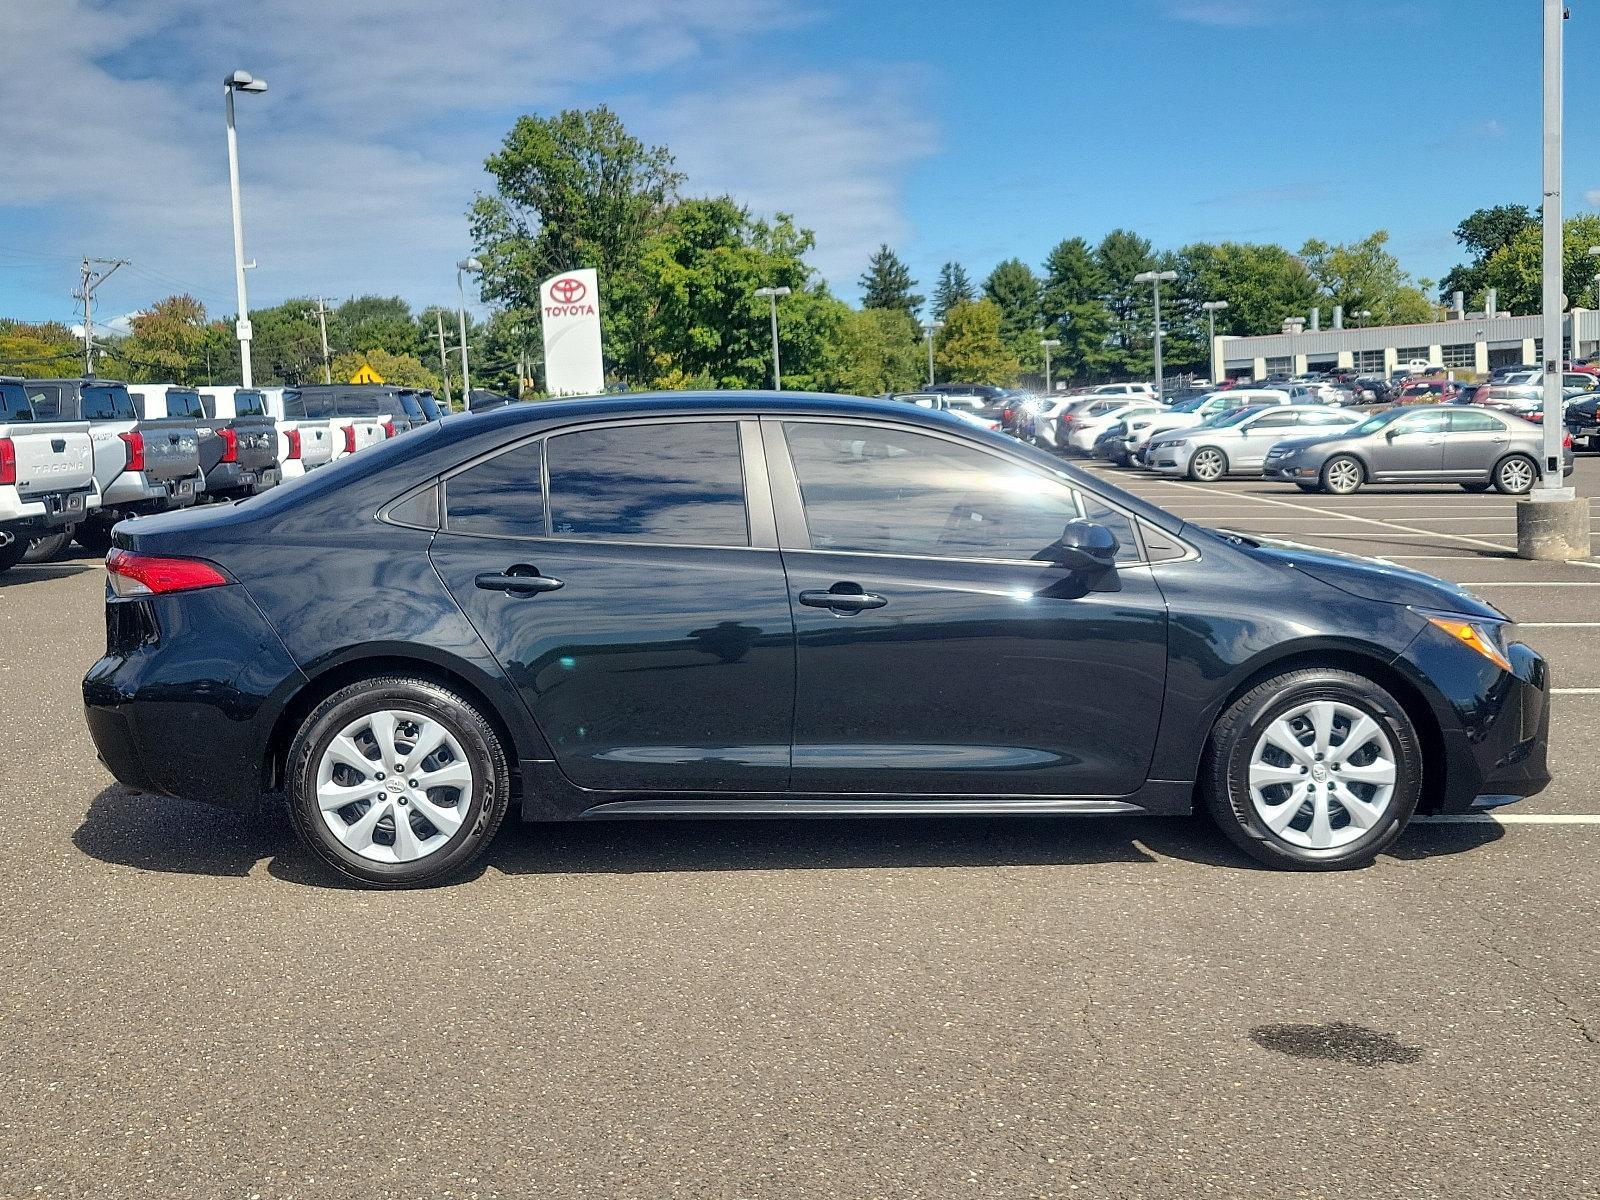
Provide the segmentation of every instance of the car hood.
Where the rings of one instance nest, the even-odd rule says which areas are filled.
[[[1410,606],[1500,621],[1507,619],[1503,613],[1459,585],[1387,561],[1278,540],[1241,535],[1243,549],[1254,557],[1284,563],[1331,587],[1366,600]]]

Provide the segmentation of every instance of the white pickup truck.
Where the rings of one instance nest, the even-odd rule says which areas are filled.
[[[18,564],[34,543],[58,539],[65,544],[85,515],[99,507],[100,497],[95,485],[93,451],[88,425],[79,421],[47,422],[36,420],[22,380],[0,378],[0,572]]]

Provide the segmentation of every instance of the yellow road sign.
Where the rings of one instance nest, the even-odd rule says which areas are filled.
[[[353,384],[382,384],[386,381],[368,364],[363,364],[351,377],[349,382]]]

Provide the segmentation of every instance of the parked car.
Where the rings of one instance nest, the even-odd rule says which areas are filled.
[[[1471,396],[1471,403],[1518,416],[1527,421],[1542,422],[1544,407],[1543,373],[1538,371],[1527,371],[1507,376],[1499,384],[1488,384],[1478,387]],[[1562,392],[1564,405],[1595,390],[1593,377],[1586,374],[1569,372],[1563,375]]]
[[[1148,381],[1134,381],[1098,385],[1088,388],[1082,395],[1098,397],[1125,397],[1155,399],[1156,395],[1154,384]]]
[[[1145,453],[1151,440],[1159,434],[1207,425],[1225,413],[1249,407],[1286,405],[1290,403],[1288,392],[1278,389],[1236,388],[1220,393],[1215,393],[1161,412],[1131,417],[1126,422],[1128,429],[1124,442],[1126,465],[1148,466]]]
[[[76,379],[25,380],[24,386],[36,417],[44,420],[87,421],[92,442],[95,483],[102,503],[77,526],[73,536],[85,549],[102,553],[110,544],[110,530],[116,522],[128,517],[153,514],[193,505],[203,493],[204,479],[199,456],[199,437],[193,419],[173,417],[141,420],[124,382],[87,377]]]
[[[390,436],[377,405],[365,398],[372,388],[368,385],[308,385],[284,390],[281,400],[284,419],[297,423],[324,422],[329,432],[331,460],[335,462],[381,442]]]
[[[1072,453],[1089,454],[1097,438],[1112,425],[1125,419],[1164,412],[1164,408],[1154,400],[1130,399],[1103,401],[1089,406],[1070,416],[1064,440],[1058,428],[1058,438],[1062,449]]]
[[[1277,443],[1300,434],[1318,434],[1355,425],[1358,419],[1354,414],[1320,405],[1281,405],[1232,410],[1201,429],[1172,431],[1152,438],[1145,453],[1149,467],[1162,473],[1181,474],[1196,482],[1210,483],[1230,474],[1260,474],[1269,452]]]
[[[1600,393],[1590,393],[1567,402],[1565,409],[1565,419],[1568,432],[1575,438],[1586,438],[1590,451],[1600,451]]]
[[[507,812],[531,820],[948,813],[1183,814],[1204,807],[1244,852],[1277,867],[1332,870],[1366,863],[1396,840],[1415,811],[1461,813],[1547,786],[1549,669],[1501,614],[1456,585],[1390,564],[1208,531],[1023,445],[967,432],[911,405],[792,394],[680,393],[514,406],[444,422],[246,502],[126,524],[108,561],[107,649],[82,683],[87,722],[102,761],[128,787],[247,810],[277,796],[316,861],[369,887],[413,887],[460,873],[483,854]]]
[[[139,384],[128,386],[139,420],[180,419],[192,424],[198,435],[199,457],[204,479],[204,500],[230,500],[250,495],[276,485],[280,478],[278,463],[278,435],[273,421],[266,414],[260,393],[254,393],[244,414],[219,414],[214,403],[208,407],[197,389],[167,384]]]
[[[1268,456],[1262,472],[1267,478],[1296,483],[1302,490],[1349,495],[1367,483],[1455,483],[1470,491],[1486,491],[1491,486],[1506,495],[1525,495],[1540,478],[1543,430],[1508,413],[1490,412],[1474,406],[1436,406],[1416,408],[1395,408],[1372,414],[1355,426],[1319,439],[1276,448]],[[1564,438],[1564,475],[1573,471],[1571,436]]]
[[[944,412],[962,423],[992,432],[1001,432],[1002,425],[998,417],[986,415],[980,410],[975,410],[965,403],[965,396],[942,393],[923,392],[894,395],[891,399],[927,410]]]
[[[1403,406],[1426,404],[1466,402],[1475,390],[1474,385],[1435,377],[1409,379],[1401,386],[1393,402]]]
[[[73,536],[76,526],[98,507],[101,498],[95,488],[92,440],[87,422],[47,422],[36,417],[22,379],[0,377],[0,572],[17,565],[34,545],[57,554]]]
[[[327,419],[294,420],[284,416],[283,401],[284,387],[270,386],[261,388],[209,387],[200,389],[202,400],[208,411],[220,416],[241,411],[252,414],[259,404],[273,422],[277,437],[277,458],[281,481],[297,478],[332,461],[334,434]]]
[[[1058,449],[1057,438],[1060,417],[1067,407],[1080,399],[1065,393],[1060,393],[1056,395],[1038,398],[1032,414],[1033,431],[1030,439],[1034,445],[1051,450]]]

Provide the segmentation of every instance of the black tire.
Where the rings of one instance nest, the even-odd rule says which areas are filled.
[[[1590,451],[1595,452],[1600,452],[1600,435],[1592,435],[1587,438],[1587,446]]]
[[[1214,726],[1202,768],[1201,786],[1207,810],[1228,838],[1252,858],[1274,868],[1296,870],[1339,870],[1365,866],[1397,839],[1415,811],[1421,792],[1424,756],[1413,724],[1400,704],[1387,691],[1365,677],[1335,669],[1314,668],[1290,672],[1257,685],[1230,705]],[[1374,720],[1387,737],[1396,757],[1396,779],[1389,805],[1375,824],[1348,845],[1320,850],[1295,846],[1270,830],[1255,809],[1249,792],[1250,759],[1266,727],[1290,709],[1323,698],[1356,707]]]
[[[0,547],[0,572],[6,571],[22,562],[24,556],[29,548],[30,542],[26,535],[14,537],[11,541]]]
[[[1191,457],[1186,472],[1187,477],[1192,481],[1206,483],[1219,481],[1228,474],[1228,466],[1226,454],[1218,448],[1210,446],[1203,446],[1195,450]],[[1201,469],[1202,460],[1207,464]]]
[[[80,525],[75,532],[75,541],[86,551],[97,554],[104,554],[110,549],[112,542],[111,526],[101,521],[91,521]]]
[[[22,561],[29,563],[47,563],[56,561],[63,557],[73,537],[73,530],[63,529],[34,539],[27,548]]]
[[[1496,464],[1492,473],[1493,485],[1496,491],[1505,495],[1524,495],[1531,491],[1539,476],[1538,462],[1524,454],[1509,454]]]
[[[476,707],[453,692],[432,682],[404,677],[381,677],[352,683],[318,704],[303,721],[289,749],[285,777],[290,818],[301,841],[318,859],[343,876],[368,888],[389,889],[434,885],[460,873],[484,853],[504,817],[510,802],[510,769],[498,734]],[[354,720],[395,705],[440,722],[459,743],[472,767],[474,783],[460,828],[442,848],[407,863],[379,863],[359,855],[340,842],[324,821],[316,796],[318,763],[335,736]]]
[[[1350,455],[1336,455],[1323,464],[1319,479],[1320,489],[1328,494],[1339,495],[1353,495],[1365,482],[1365,469],[1358,459]],[[1349,470],[1350,466],[1354,468],[1353,474]]]
[[[1459,484],[1464,491],[1475,494],[1479,494],[1487,492],[1492,485],[1487,482],[1472,482]]]
[[[1318,492],[1319,488],[1317,484],[1301,482],[1296,482],[1295,486],[1303,492],[1310,493],[1314,493]]]

